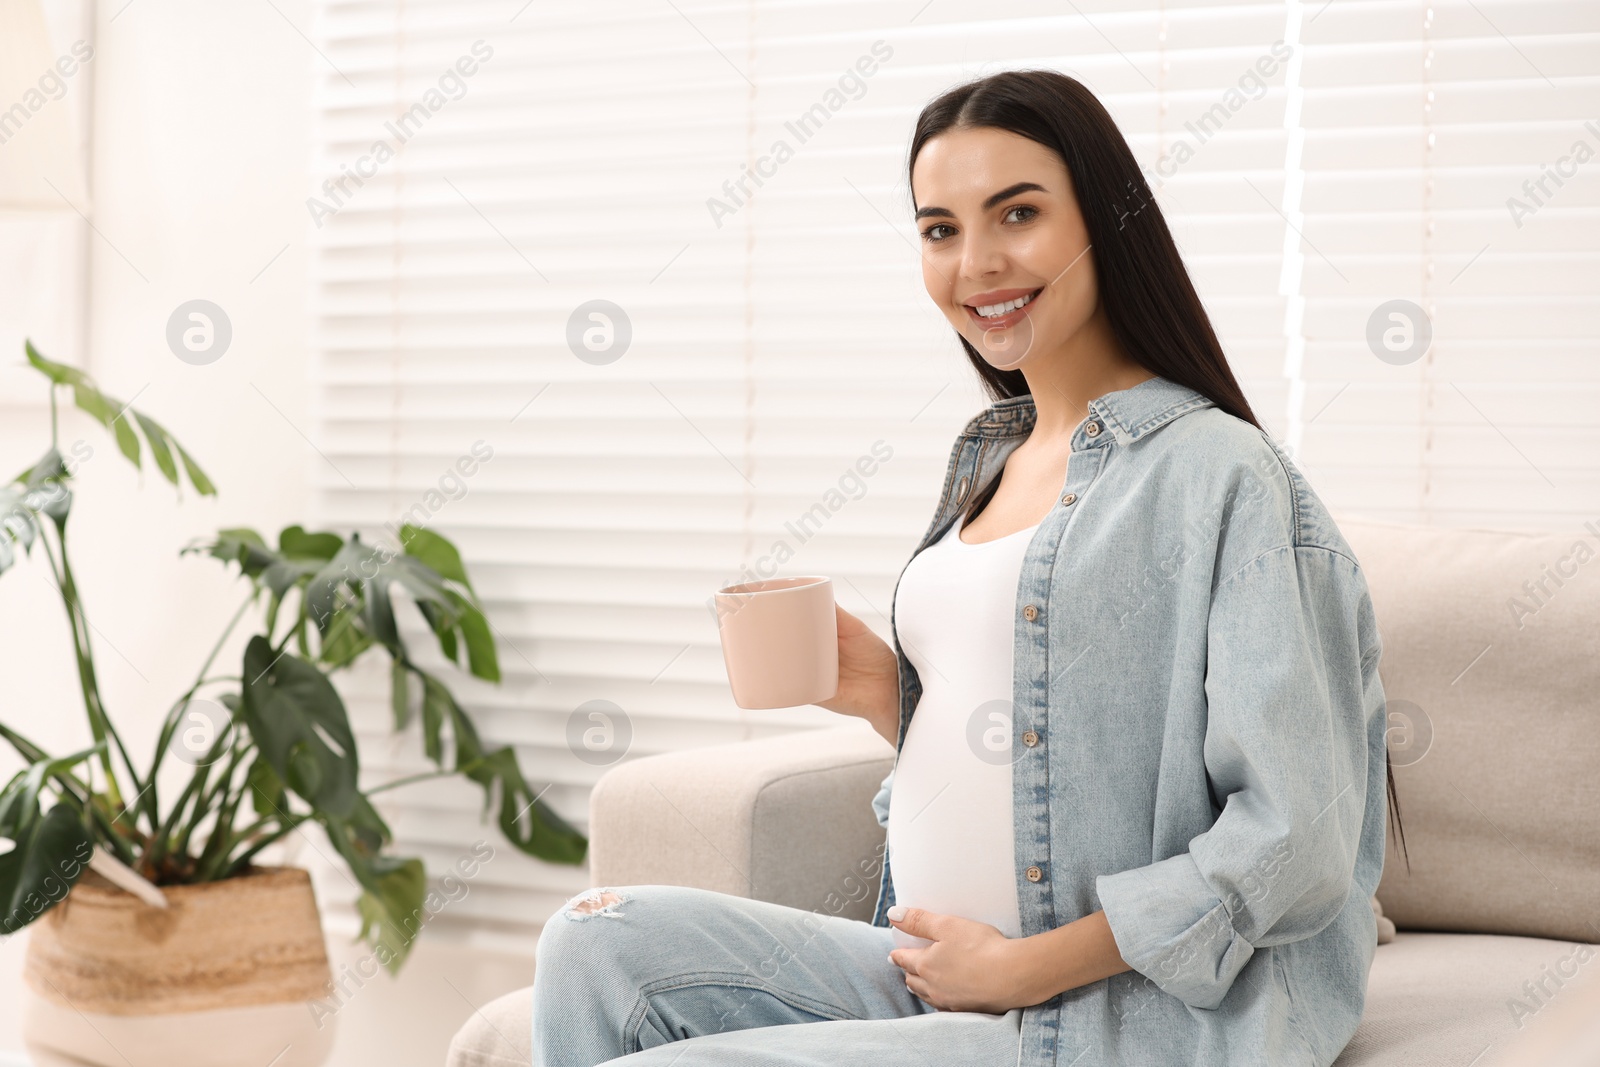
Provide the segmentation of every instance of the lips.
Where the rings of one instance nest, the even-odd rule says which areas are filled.
[[[1026,317],[1033,304],[1043,292],[1043,287],[1031,289],[1019,288],[995,290],[977,294],[964,301],[963,305],[972,321],[984,330],[1003,329],[1013,326]],[[992,311],[1021,301],[1020,306],[1012,307],[1000,314],[984,315],[979,309]]]

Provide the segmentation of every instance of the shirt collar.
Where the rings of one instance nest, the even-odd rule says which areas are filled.
[[[1202,393],[1157,374],[1131,387],[1107,393],[1089,403],[1090,415],[1095,416],[1122,441],[1131,441],[1153,431],[1172,419],[1191,410],[1217,405]],[[1001,437],[1023,436],[1031,431],[1036,415],[1032,396],[1025,394],[1000,400],[969,421],[964,430],[968,436]]]

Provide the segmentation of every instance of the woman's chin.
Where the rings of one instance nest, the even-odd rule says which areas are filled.
[[[1032,317],[1025,317],[1008,328],[982,331],[974,336],[967,333],[962,334],[984,360],[999,371],[1018,369],[1028,357],[1033,347],[1035,337]]]

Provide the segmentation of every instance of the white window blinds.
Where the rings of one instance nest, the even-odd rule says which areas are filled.
[[[1330,504],[1402,521],[1575,530],[1600,507],[1600,300],[1600,5],[1572,0],[1466,0],[1428,3],[1321,1],[1303,6],[1303,361],[1293,372],[1305,391],[1292,414],[1304,466]]]
[[[315,220],[321,520],[371,531],[418,515],[460,544],[501,641],[502,685],[458,687],[490,739],[513,743],[546,802],[583,827],[588,791],[606,766],[576,757],[567,740],[574,710],[603,699],[626,714],[631,756],[838,722],[820,709],[744,713],[730,702],[707,596],[746,572],[833,575],[840,602],[887,637],[892,585],[930,517],[955,431],[986,403],[950,330],[923,292],[903,162],[915,113],[941,90],[972,75],[1018,66],[1049,66],[1078,76],[1107,102],[1146,170],[1250,400],[1276,437],[1304,442],[1341,503],[1407,513],[1425,497],[1391,467],[1433,415],[1363,347],[1364,316],[1379,296],[1404,295],[1426,256],[1395,229],[1424,222],[1421,119],[1405,125],[1390,97],[1422,80],[1423,43],[1361,44],[1370,27],[1388,43],[1418,4],[1291,4],[1014,3],[1003,14],[962,2],[611,2],[584,6],[438,0],[391,5],[323,0],[314,37],[328,62],[320,79]],[[1509,230],[1471,289],[1447,335],[1559,329],[1521,313],[1563,306],[1565,361],[1548,354],[1518,381],[1526,404],[1502,426],[1543,429],[1546,466],[1573,474],[1585,461],[1560,447],[1539,375],[1578,376],[1586,312],[1572,283],[1534,295],[1529,263],[1554,277],[1586,261],[1578,243],[1535,247]],[[1500,37],[1463,47],[1449,103],[1437,60],[1435,120],[1471,126],[1461,151],[1490,162],[1551,115]],[[504,847],[444,923],[524,940],[567,896],[589,884],[585,871],[527,861]],[[441,870],[479,835],[476,793],[448,782],[382,794],[402,844]],[[423,769],[415,737],[388,740],[382,677],[353,686],[372,781]],[[1592,45],[1566,39],[1588,16],[1575,4],[1539,4],[1530,55],[1564,77]],[[1436,443],[1431,469],[1477,467],[1495,443],[1461,421],[1462,433]],[[1496,41],[1511,57],[1491,57],[1520,95],[1515,106],[1460,81]],[[1490,182],[1454,189],[1455,211],[1503,212]],[[475,447],[493,452],[470,479],[448,477],[455,460]],[[1311,244],[1361,281],[1346,292]],[[1314,416],[1346,377],[1364,384]],[[1474,367],[1509,378],[1484,347]]]

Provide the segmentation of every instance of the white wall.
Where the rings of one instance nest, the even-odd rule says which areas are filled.
[[[310,48],[266,5],[236,9],[189,2],[145,4],[101,11],[95,60],[94,225],[90,254],[90,369],[108,392],[162,421],[202,463],[222,492],[214,501],[174,492],[149,463],[141,476],[122,458],[106,431],[69,407],[62,412],[62,451],[81,439],[93,450],[81,469],[68,538],[94,635],[102,690],[135,753],[146,754],[167,704],[185,687],[245,588],[213,561],[177,555],[185,542],[223,526],[250,524],[269,531],[304,514],[313,454],[291,423],[304,424],[307,389],[303,183]],[[55,748],[86,739],[64,618],[42,557],[0,578],[0,644],[8,677],[5,720]],[[9,475],[33,461],[50,442],[43,377],[12,368],[4,377],[6,417],[0,425],[0,467]],[[210,298],[228,311],[235,332],[230,349],[209,367],[183,363],[166,347],[165,322],[177,303],[196,297]],[[306,4],[287,3],[282,10],[303,20]]]
[[[83,466],[69,536],[94,638],[104,696],[137,757],[145,758],[167,704],[185,688],[245,588],[213,561],[177,555],[184,543],[224,525],[254,525],[269,534],[304,515],[316,457],[295,427],[307,427],[305,170],[311,76],[320,59],[288,20],[308,32],[308,3],[221,5],[195,0],[115,0],[100,7],[94,73],[93,237],[90,266],[90,368],[107,390],[164,422],[204,465],[221,491],[215,500],[179,497],[152,469],[138,476],[99,427],[76,415],[63,419],[62,441],[86,440],[94,454]],[[41,559],[0,577],[0,645],[6,693],[0,718],[58,750],[87,738],[72,665],[67,625]],[[41,378],[8,370],[0,432],[0,466],[7,476],[34,460],[49,442]],[[165,324],[176,304],[198,297],[215,301],[229,314],[235,334],[227,353],[208,367],[183,363],[166,347]],[[0,944],[0,1051],[21,1049],[15,1007],[26,938]]]
[[[212,559],[177,555],[183,544],[224,526],[251,525],[272,539],[283,525],[308,518],[311,486],[330,473],[301,434],[311,432],[306,306],[308,223],[305,205],[312,79],[330,70],[300,33],[311,34],[307,0],[238,5],[186,0],[108,0],[100,5],[94,61],[93,221],[90,273],[89,367],[106,390],[163,422],[201,462],[221,491],[216,499],[180,498],[152,468],[136,474],[101,428],[76,414],[63,416],[62,443],[86,440],[94,454],[82,467],[68,538],[94,636],[103,695],[137,758],[146,758],[167,705],[187,686],[246,587]],[[471,951],[423,938],[398,983],[381,974],[339,1011],[335,1064],[442,1062],[447,1037],[479,1003],[531,980],[528,961]],[[41,558],[0,577],[0,719],[58,751],[87,739],[64,617]],[[10,366],[0,376],[0,470],[7,477],[35,459],[50,439],[41,378]],[[220,304],[233,323],[232,345],[217,362],[199,367],[178,360],[166,345],[165,324],[176,305],[197,297]],[[27,932],[0,944],[0,1064],[24,1062],[17,1009]],[[355,955],[343,929],[328,935],[334,968]],[[238,663],[239,642],[220,661]]]

